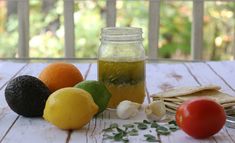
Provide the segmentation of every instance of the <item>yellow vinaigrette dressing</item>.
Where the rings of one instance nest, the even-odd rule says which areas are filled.
[[[116,107],[121,101],[126,100],[127,100],[139,103],[143,103],[145,96],[145,61],[143,60],[120,60],[120,59],[116,61],[114,60],[100,59],[98,61],[98,79],[104,83],[111,93],[112,95],[108,105],[109,108],[116,108]]]

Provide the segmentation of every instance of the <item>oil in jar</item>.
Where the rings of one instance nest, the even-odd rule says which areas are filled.
[[[108,107],[111,108],[116,108],[116,107],[121,101],[126,100],[139,103],[142,104],[144,100],[145,96],[145,61],[143,60],[124,60],[126,59],[120,60],[121,59],[115,60],[102,59],[98,60],[98,77],[99,81],[103,82],[109,90],[111,92],[112,96],[109,102]]]

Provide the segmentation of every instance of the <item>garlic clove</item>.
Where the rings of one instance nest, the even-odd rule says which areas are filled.
[[[132,106],[139,110],[141,108],[141,104],[134,102],[129,101],[132,103],[130,103],[131,105]],[[128,101],[127,99],[126,101]]]
[[[153,114],[152,113],[152,111],[150,107],[149,108],[149,104],[145,109],[146,116],[147,115]]]
[[[156,101],[151,102],[149,105],[148,104],[146,108],[145,106],[145,113],[148,119],[153,120],[159,121],[160,120],[165,116],[166,112],[166,108],[164,102],[160,100]]]
[[[140,104],[126,100],[125,100],[121,102],[120,102],[118,106],[117,107],[117,116],[122,119],[126,119],[136,116],[137,112],[138,113],[141,106],[141,104]]]

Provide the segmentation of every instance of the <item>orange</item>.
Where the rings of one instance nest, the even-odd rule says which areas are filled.
[[[78,68],[76,68],[73,64],[62,62],[58,62],[50,64],[46,67],[46,69],[45,67],[41,73],[40,72],[39,78],[41,81],[45,83],[50,90],[52,92],[65,87],[72,87],[78,83],[82,81],[83,81],[83,77],[81,73]]]

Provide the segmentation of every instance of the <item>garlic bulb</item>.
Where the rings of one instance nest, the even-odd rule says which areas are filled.
[[[162,119],[166,113],[166,108],[164,102],[160,100],[156,101],[151,102],[149,105],[148,104],[146,108],[145,106],[145,113],[148,119],[158,121]]]
[[[138,113],[141,106],[141,104],[133,102],[126,100],[121,102],[120,102],[118,106],[117,107],[117,116],[122,119],[127,119],[131,117],[133,117]]]

